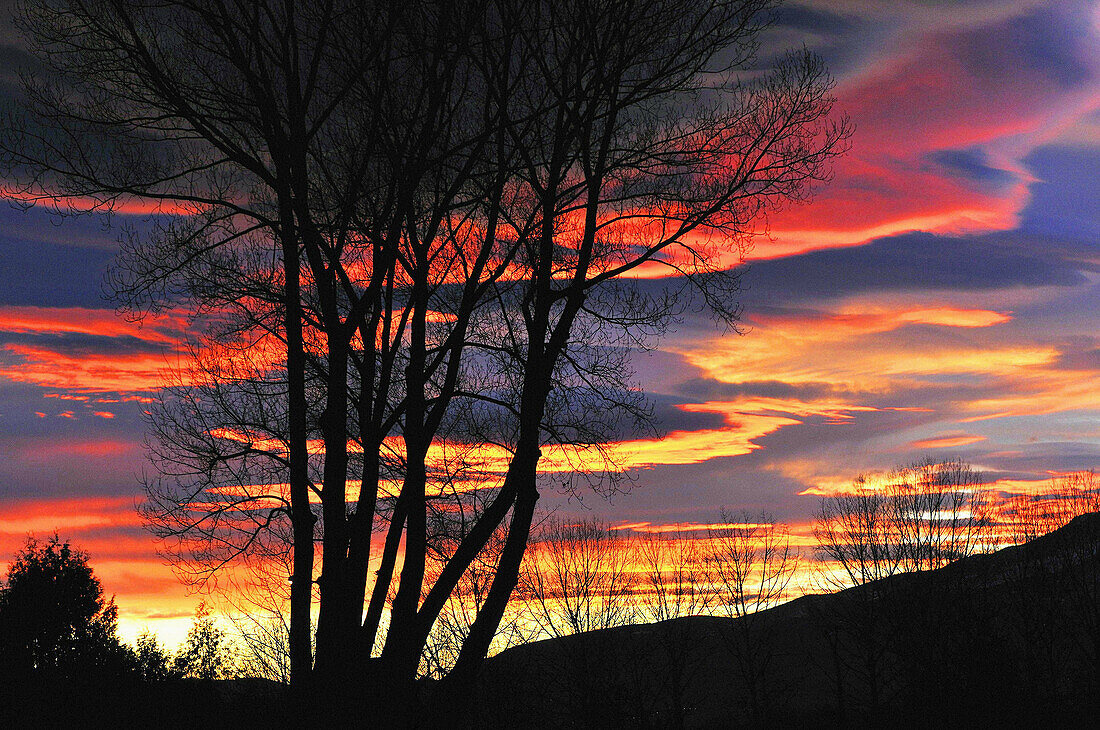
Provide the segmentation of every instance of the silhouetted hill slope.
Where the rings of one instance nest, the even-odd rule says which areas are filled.
[[[1097,708],[1097,638],[1100,514],[1090,514],[1030,543],[964,559],[935,571],[903,574],[833,594],[806,596],[751,617],[749,621],[700,616],[611,629],[518,646],[491,659],[483,673],[475,714],[482,726],[541,727],[1009,727],[1094,726]]]

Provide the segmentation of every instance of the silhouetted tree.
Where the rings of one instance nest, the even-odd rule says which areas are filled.
[[[534,538],[534,544],[523,574],[523,595],[531,606],[531,617],[546,638],[560,637],[629,624],[635,620],[635,607],[631,598],[633,585],[631,569],[633,547],[629,539],[617,537],[607,524],[592,520],[574,522],[552,518],[544,524]]]
[[[665,691],[649,697],[639,697],[640,702],[656,706],[651,715],[660,725],[675,728],[683,728],[685,723],[687,698],[702,658],[689,639],[689,625],[676,619],[702,615],[711,607],[714,596],[713,579],[705,550],[701,545],[703,536],[680,530],[647,533],[636,539],[636,559],[639,564],[640,576],[636,581],[639,619],[661,624],[656,633],[658,648],[656,655],[651,662],[642,662],[633,669],[642,675],[640,685],[662,687]],[[653,673],[658,673],[658,681],[654,683]]]
[[[1004,552],[1000,578],[1008,588],[1005,614],[1008,630],[1006,640],[1018,650],[1026,683],[1035,694],[1035,704],[1049,712],[1068,701],[1079,702],[1081,696],[1096,697],[1097,664],[1100,581],[1100,521],[1095,514],[1100,510],[1100,486],[1091,470],[1053,477],[1050,492],[1039,496],[1016,496],[1004,506],[1002,519],[1010,541],[1017,544]]]
[[[315,671],[329,694],[358,697],[364,683],[397,723],[414,710],[413,685],[429,633],[465,575],[501,528],[505,534],[488,589],[446,681],[462,691],[489,651],[518,580],[538,497],[544,449],[591,476],[617,434],[646,416],[623,367],[626,347],[643,346],[678,314],[679,289],[655,295],[625,278],[641,268],[672,272],[726,323],[736,322],[739,256],[768,211],[809,194],[848,139],[847,120],[829,121],[832,84],[821,61],[808,52],[789,54],[762,72],[754,58],[772,1],[647,0],[643,3],[484,1],[452,2],[121,2],[72,0],[28,6],[24,20],[54,77],[31,85],[26,96],[35,114],[5,126],[0,151],[23,199],[88,201],[104,209],[135,199],[163,204],[152,237],[135,236],[115,288],[134,315],[183,303],[233,355],[213,368],[214,379],[180,384],[158,416],[166,424],[152,450],[165,479],[150,484],[150,520],[172,548],[197,558],[207,575],[254,549],[272,528],[289,540],[291,678],[302,686]],[[488,452],[480,476],[487,496],[429,586],[430,518],[453,471],[436,464],[437,449],[447,442]],[[385,614],[388,628],[378,661],[369,660]],[[317,601],[316,656],[310,642],[313,600]],[[371,541],[376,530],[386,533],[378,552]]]
[[[615,535],[607,524],[594,520],[572,522],[552,517],[540,525],[524,563],[519,596],[528,608],[527,619],[538,628],[538,638],[562,638],[595,631],[583,641],[561,642],[560,664],[545,669],[554,678],[555,688],[567,698],[575,719],[588,718],[593,721],[620,722],[634,700],[620,670],[626,662],[640,659],[618,651],[622,648],[606,630],[633,623],[638,615],[633,593],[632,556],[634,547],[629,539]]]
[[[823,499],[813,527],[820,555],[824,560],[818,573],[825,590],[845,591],[830,614],[818,617],[834,645],[832,656],[840,710],[843,714],[850,699],[876,712],[885,695],[887,643],[884,609],[872,585],[897,573],[902,559],[897,543],[893,540],[887,495],[870,486],[861,474],[855,480],[850,491]],[[845,690],[853,677],[859,685],[851,693]]]
[[[1061,521],[1065,527],[1058,545],[1057,556],[1064,578],[1063,590],[1067,605],[1069,617],[1067,628],[1082,659],[1082,676],[1088,678],[1084,688],[1093,698],[1094,708],[1100,709],[1100,482],[1092,469],[1060,476],[1054,479],[1056,499],[1063,505]]]
[[[456,589],[452,598],[441,612],[425,646],[422,675],[438,679],[445,677],[456,661],[478,611],[483,603],[492,580],[492,571],[503,543],[503,535],[497,533],[478,560],[469,568]],[[504,616],[491,648],[492,654],[537,638],[539,629],[536,624],[532,623],[524,606],[520,601],[513,600]],[[443,568],[448,551],[445,547],[429,561],[429,577]],[[450,540],[459,540],[454,525],[444,528],[436,527],[433,531],[438,537],[450,533]]]
[[[976,582],[989,576],[967,573],[971,563],[952,571],[936,570],[991,547],[992,524],[981,473],[959,460],[940,461],[928,459],[890,471],[875,485],[860,475],[849,491],[823,499],[813,528],[818,548],[826,562],[822,569],[826,586],[842,591],[832,617],[823,617],[836,638],[838,686],[844,685],[838,675],[855,677],[858,685],[851,697],[860,699],[872,716],[893,699],[900,685],[913,686],[915,679],[936,682],[933,668],[952,664],[948,657],[968,641],[983,638],[964,625],[975,613],[969,599],[985,595]],[[935,591],[942,599],[938,602],[914,601],[910,591]],[[921,580],[885,580],[902,573],[923,573]],[[911,676],[903,681],[900,672],[907,671]]]
[[[892,526],[891,539],[896,546],[900,572],[930,571],[989,548],[992,532],[989,528],[992,516],[984,486],[983,474],[958,459],[943,461],[927,458],[894,470],[886,476],[885,492],[888,500],[888,518]]]
[[[228,638],[226,631],[219,626],[207,605],[203,601],[197,608],[185,641],[173,659],[172,668],[178,675],[206,680],[225,679],[236,675],[237,671],[235,651]]]
[[[791,544],[789,528],[776,522],[769,514],[750,515],[746,512],[735,513],[722,509],[720,526],[710,530],[708,561],[715,588],[714,609],[734,620],[723,627],[723,637],[736,664],[736,674],[742,685],[749,714],[757,725],[766,726],[777,701],[782,695],[785,683],[793,679],[774,676],[773,664],[777,656],[778,637],[772,625],[757,614],[787,601],[790,583],[800,564],[800,556]]]
[[[899,468],[886,475],[885,491],[889,500],[890,519],[896,533],[893,538],[900,553],[899,571],[919,575],[890,582],[891,589],[880,592],[899,675],[898,688],[910,696],[905,700],[912,703],[930,695],[950,698],[928,712],[940,722],[948,723],[961,706],[989,693],[983,675],[989,672],[982,659],[994,654],[993,619],[998,607],[989,598],[988,588],[995,580],[986,561],[966,560],[972,555],[991,551],[997,544],[993,506],[981,473],[962,461],[927,458]],[[935,601],[922,600],[928,593],[937,597]]]
[[[137,666],[137,670],[143,681],[150,682],[160,682],[178,678],[180,674],[174,667],[171,655],[158,641],[154,635],[147,631],[138,636],[134,652]]]
[[[237,663],[241,676],[262,678],[285,684],[290,683],[290,666],[289,629],[286,612],[282,611],[257,611],[253,606],[253,612],[233,616],[231,620],[234,628],[233,636],[238,648]]]
[[[45,542],[30,537],[9,568],[4,586],[0,591],[0,664],[9,676],[32,674],[70,678],[86,675],[112,675],[132,669],[132,655],[117,637],[117,608],[111,598],[105,600],[101,584],[88,563],[88,556],[55,535]]]

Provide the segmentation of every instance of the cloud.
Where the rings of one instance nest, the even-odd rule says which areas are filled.
[[[833,383],[846,389],[886,391],[893,380],[950,374],[999,375],[1054,362],[1059,355],[1055,347],[1031,344],[1001,343],[993,347],[983,341],[928,329],[921,339],[896,330],[914,325],[897,315],[854,317],[820,312],[785,316],[755,317],[752,335],[734,340],[717,336],[678,341],[668,346],[711,378],[730,383],[763,381],[773,379],[789,383]],[[953,330],[981,328],[957,326],[958,322],[950,319],[934,323]]]
[[[152,327],[145,327],[123,319],[115,310],[77,307],[0,306],[0,332],[38,335],[82,334],[106,338],[139,338],[145,342],[172,343],[186,324],[182,316],[173,314],[156,318]]]
[[[1071,286],[1086,283],[1085,272],[1100,271],[1100,265],[1088,245],[1034,233],[1003,233],[967,236],[942,236],[925,233],[913,233],[880,239],[861,247],[818,251],[782,259],[754,262],[744,276],[747,298],[759,304],[834,300],[867,292],[965,291],[974,292],[1013,287]]]
[[[94,307],[102,303],[100,286],[105,276],[111,254],[105,251],[98,251],[76,246],[36,244],[10,239],[5,235],[0,235],[0,270],[6,285],[0,288],[0,304],[21,306],[30,305],[58,307]]]
[[[949,174],[958,176],[992,190],[1002,190],[1019,180],[1018,176],[1012,172],[995,167],[986,152],[978,147],[967,149],[947,149],[930,152],[925,157],[930,161],[941,166],[943,170]]]
[[[76,391],[86,399],[88,393],[148,392],[157,389],[165,380],[166,373],[173,365],[175,346],[185,328],[185,320],[175,313],[159,318],[146,327],[126,321],[110,310],[68,307],[0,306],[0,378],[49,388]],[[181,356],[175,355],[175,365],[179,365]]]
[[[986,440],[985,436],[961,433],[954,433],[952,434],[945,434],[931,438],[923,439],[911,442],[908,446],[914,449],[933,449],[956,448],[980,442]]]
[[[151,392],[166,384],[166,372],[171,366],[171,360],[162,352],[146,352],[104,353],[88,348],[66,353],[63,348],[13,344],[7,344],[0,354],[0,378],[52,388],[60,388],[96,392]]]
[[[863,61],[846,65],[838,87],[839,107],[858,124],[851,151],[837,162],[835,179],[808,204],[773,215],[770,227],[774,242],[759,242],[752,256],[766,258],[824,248],[857,245],[874,238],[917,230],[954,234],[1013,229],[1028,201],[1028,184],[1033,180],[1024,159],[1060,129],[1072,126],[1092,114],[1100,103],[1096,80],[1100,72],[1094,51],[1098,32],[1089,3],[1064,3],[1056,11],[1037,3],[995,3],[936,13],[917,5],[844,3],[810,4],[810,10],[794,11],[795,26],[799,12],[829,18],[827,34],[863,49]],[[871,22],[851,20],[857,12],[870,12]],[[867,41],[867,33],[881,42]]]
[[[100,497],[82,496],[76,498],[42,499],[23,499],[6,502],[0,514],[0,554],[14,552],[18,547],[12,548],[13,540],[21,544],[24,536],[29,533],[57,533],[65,539],[75,540],[75,536],[96,529],[107,527],[134,527],[140,524],[133,497]]]

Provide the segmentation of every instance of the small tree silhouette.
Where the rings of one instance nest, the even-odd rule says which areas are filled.
[[[184,644],[173,661],[173,670],[181,676],[209,680],[230,678],[234,673],[234,651],[223,629],[219,627],[205,602],[201,602],[196,610],[193,622]]]
[[[173,665],[172,657],[158,641],[154,635],[145,630],[137,639],[135,651],[138,672],[143,681],[150,682],[156,682],[179,678],[178,674]]]
[[[762,727],[768,725],[768,717],[775,708],[777,697],[785,691],[784,681],[775,675],[777,644],[774,625],[757,615],[782,603],[788,596],[788,588],[800,565],[801,556],[792,545],[789,526],[778,524],[769,513],[732,512],[723,507],[721,514],[721,526],[710,530],[709,553],[710,572],[716,591],[714,611],[735,620],[723,625],[721,635],[732,657],[743,688],[745,704],[754,723]]]

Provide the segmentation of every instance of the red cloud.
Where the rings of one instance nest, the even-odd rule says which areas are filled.
[[[167,356],[158,354],[122,355],[89,353],[78,357],[63,354],[42,346],[8,344],[4,349],[19,356],[24,361],[18,365],[0,368],[0,377],[13,381],[53,388],[62,388],[88,392],[103,391],[150,391],[158,388],[165,382],[165,372],[170,364]],[[62,416],[73,417],[72,412],[68,411]]]
[[[167,333],[166,329],[182,330],[186,320],[179,314],[168,314],[157,318],[155,327],[144,327],[125,320],[112,310],[74,307],[70,308],[59,308],[24,306],[0,306],[0,331],[39,334],[59,334],[74,333],[96,335],[106,337],[132,336],[149,342],[168,343],[175,341],[174,335]]]

